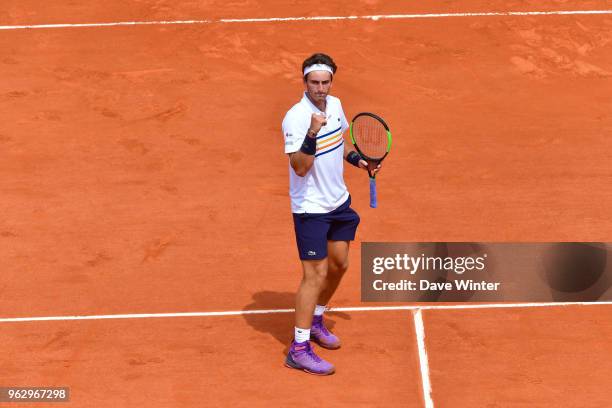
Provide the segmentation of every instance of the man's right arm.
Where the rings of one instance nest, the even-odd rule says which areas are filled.
[[[301,177],[305,176],[311,168],[314,163],[316,148],[316,136],[321,128],[325,123],[326,119],[324,115],[312,114],[310,125],[299,150],[294,152],[288,153],[290,158],[290,164],[296,174]]]
[[[304,177],[306,175],[314,163],[314,153],[316,153],[316,133],[310,129],[309,129],[300,150],[289,154],[291,167],[292,167],[297,176]]]

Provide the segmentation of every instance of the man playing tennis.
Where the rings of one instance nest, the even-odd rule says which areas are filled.
[[[336,349],[340,347],[340,339],[327,329],[323,321],[323,313],[348,266],[349,241],[354,240],[357,227],[360,221],[358,214],[350,207],[351,199],[343,179],[343,159],[355,166],[366,170],[367,164],[356,151],[350,149],[343,139],[343,134],[349,127],[339,99],[329,94],[337,67],[331,58],[324,54],[315,54],[303,61],[302,70],[305,92],[301,100],[288,111],[282,123],[285,143],[285,153],[289,155],[290,195],[297,245],[303,269],[303,277],[296,296],[295,335],[286,359],[286,365],[312,374],[329,375],[335,371],[334,366],[316,355],[310,343],[311,339],[326,349]]]

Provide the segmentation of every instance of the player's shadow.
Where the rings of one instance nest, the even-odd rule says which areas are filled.
[[[277,310],[292,309],[295,307],[295,293],[285,292],[262,291],[252,294],[253,301],[244,307],[242,311],[253,312],[242,314],[245,321],[258,332],[270,334],[274,338],[281,344],[285,346],[283,353],[287,353],[287,348],[293,337],[294,327],[294,312],[276,312]],[[348,314],[341,312],[330,312],[325,314],[325,321],[328,328],[332,331],[336,322],[335,318],[350,319]]]

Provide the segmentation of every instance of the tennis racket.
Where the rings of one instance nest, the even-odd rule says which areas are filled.
[[[388,126],[382,118],[372,113],[363,112],[356,115],[352,120],[350,126],[350,132],[351,140],[355,148],[360,155],[368,164],[367,170],[370,180],[370,207],[377,208],[377,193],[375,175],[372,173],[388,154],[390,150],[392,141],[391,133]]]

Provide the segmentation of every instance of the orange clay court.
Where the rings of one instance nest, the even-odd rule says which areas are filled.
[[[70,386],[72,407],[420,407],[466,408],[545,407],[611,407],[612,308],[609,304],[465,309],[360,303],[360,241],[609,241],[612,234],[612,1],[414,1],[242,2],[141,0],[98,2],[4,0],[0,6],[0,302],[1,386]],[[349,167],[344,176],[362,220],[351,254],[351,267],[332,302],[331,322],[345,344],[339,351],[316,350],[338,367],[333,377],[316,377],[283,367],[283,360],[292,335],[294,294],[301,277],[289,205],[287,163],[280,126],[284,113],[302,95],[301,61],[318,50],[332,55],[339,67],[332,92],[341,98],[348,117],[366,109],[384,116],[394,135],[393,148],[378,178],[379,209],[369,209],[367,177]],[[147,25],[109,24],[122,22],[153,22]],[[381,18],[345,18],[373,15]]]

